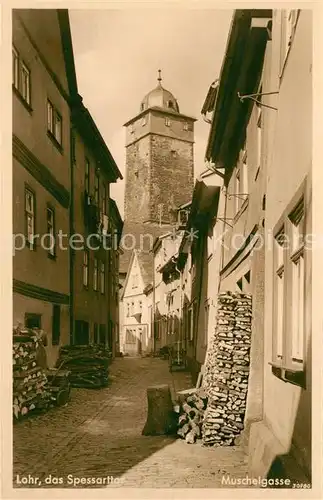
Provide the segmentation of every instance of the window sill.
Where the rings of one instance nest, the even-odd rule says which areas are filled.
[[[48,129],[47,131],[47,135],[50,139],[51,141],[61,154],[63,154],[63,150],[62,146],[57,140],[53,134]]]
[[[31,115],[33,111],[33,109],[32,108],[24,98],[18,89],[12,84],[12,88],[14,93],[26,109]]]
[[[303,367],[299,367],[299,369],[295,368],[286,367],[274,362],[268,362],[271,367],[272,374],[281,380],[298,386],[304,389],[306,388],[306,383],[305,372]]]

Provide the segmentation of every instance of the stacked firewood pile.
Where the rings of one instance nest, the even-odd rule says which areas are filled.
[[[69,380],[72,387],[97,388],[106,386],[108,382],[108,367],[111,356],[111,352],[102,345],[67,345],[61,347],[59,353],[59,357],[57,361],[56,366],[70,371]]]
[[[214,338],[208,353],[203,384],[208,396],[208,402],[204,417],[202,429],[202,439],[204,445],[233,445],[237,437],[244,427],[244,418],[245,414],[249,372],[249,356],[251,337],[252,303],[251,296],[246,294],[226,292],[219,295],[218,301],[217,324]]]
[[[13,413],[15,418],[18,419],[33,410],[48,407],[51,400],[51,393],[44,369],[37,365],[36,358],[37,347],[40,340],[35,332],[29,329],[25,329],[18,332],[14,330],[13,343]]]
[[[201,438],[203,417],[207,404],[207,393],[202,389],[198,389],[197,391],[187,396],[180,407],[180,413],[178,421],[178,429],[177,433],[181,438],[185,439],[188,444],[193,444],[196,440]]]

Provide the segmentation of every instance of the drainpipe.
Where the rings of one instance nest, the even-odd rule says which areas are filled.
[[[74,229],[74,156],[73,152],[74,148],[72,147],[74,138],[74,146],[76,149],[76,136],[74,136],[74,130],[73,125],[70,129],[70,196],[69,219],[69,230],[70,236],[74,234],[75,230]],[[69,279],[70,283],[69,292],[70,297],[69,301],[70,315],[70,344],[73,345],[74,343],[74,268],[75,256],[74,251],[69,245]]]
[[[183,348],[182,343],[183,320],[183,288],[182,290],[183,282],[183,274],[179,269],[176,262],[175,270],[179,272],[180,276],[180,312],[179,331],[179,339],[181,348]]]

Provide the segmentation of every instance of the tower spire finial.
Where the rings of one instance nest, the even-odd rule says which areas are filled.
[[[158,72],[158,79],[157,79],[159,83],[160,86],[161,84],[162,79],[161,74],[161,69],[159,69]]]

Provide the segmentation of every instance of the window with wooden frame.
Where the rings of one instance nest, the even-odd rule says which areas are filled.
[[[290,265],[292,269],[292,289],[291,298],[292,308],[291,329],[292,333],[291,344],[291,357],[293,363],[299,363],[303,364],[304,356],[304,335],[305,331],[304,326],[305,298],[304,294],[305,282],[304,259],[304,235],[305,231],[304,202],[303,198],[289,215],[292,240],[290,259]]]
[[[275,234],[274,249],[274,321],[273,325],[274,329],[274,360],[279,361],[283,359],[284,330],[285,312],[285,288],[284,284],[285,280],[284,251],[286,244],[285,229],[284,226]]]
[[[47,214],[47,231],[49,238],[49,244],[48,251],[49,255],[54,256],[55,256],[56,243],[55,238],[55,212],[53,208],[49,207],[47,207],[46,216]]]
[[[90,162],[88,158],[85,158],[85,164],[84,183],[84,188],[88,196],[90,193]]]
[[[30,105],[30,71],[24,62],[21,62],[21,95],[28,105]]]
[[[101,261],[100,266],[100,288],[101,294],[104,294],[105,292],[105,263]]]
[[[53,208],[51,207],[47,207],[46,213],[47,217],[47,232],[49,241],[48,250],[48,255],[51,257],[55,257],[56,253],[56,248],[55,227],[55,212]]]
[[[33,250],[35,249],[35,243],[34,239],[35,235],[35,206],[36,202],[35,198],[35,194],[30,188],[26,187],[25,190],[25,217],[26,237],[27,243],[30,249]]]
[[[62,119],[61,115],[51,101],[48,98],[47,103],[47,130],[50,137],[52,139],[60,146],[62,146]]]
[[[25,326],[28,328],[37,328],[41,329],[41,314],[33,313],[25,313]]]
[[[17,50],[13,45],[12,50],[12,59],[13,79],[12,83],[15,90],[18,91],[20,97],[22,98],[23,102],[27,104],[27,107],[30,107],[31,103],[31,74],[29,69],[25,62],[21,58]]]
[[[83,254],[83,284],[86,289],[89,285],[89,251],[87,250],[85,250]]]
[[[274,297],[273,312],[273,360],[272,364],[274,368],[280,367],[285,374],[289,374],[289,381],[297,383],[297,377],[293,379],[293,373],[301,373],[304,369],[305,328],[304,324],[305,312],[305,277],[304,254],[305,214],[304,197],[302,196],[292,209],[283,216],[283,224],[275,235],[274,260],[274,288],[273,293]]]
[[[94,291],[98,291],[98,259],[96,258],[94,258],[93,276],[93,287]]]
[[[15,89],[19,91],[19,56],[18,52],[14,46],[12,48],[12,62],[13,78],[12,83]]]

